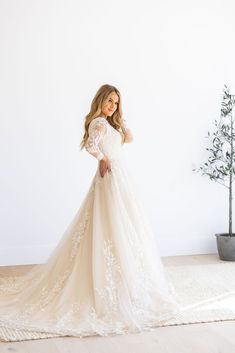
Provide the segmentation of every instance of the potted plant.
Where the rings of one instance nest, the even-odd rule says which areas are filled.
[[[234,118],[233,114],[235,102],[235,95],[230,95],[230,89],[224,84],[219,124],[216,119],[214,122],[216,129],[211,135],[209,131],[206,138],[211,138],[212,147],[205,149],[209,151],[208,161],[205,163],[198,169],[194,169],[192,170],[208,176],[212,180],[219,183],[227,188],[229,193],[229,229],[228,233],[219,233],[215,234],[216,237],[218,253],[221,260],[231,261],[235,261],[235,233],[232,232],[232,184],[235,178],[235,143]]]

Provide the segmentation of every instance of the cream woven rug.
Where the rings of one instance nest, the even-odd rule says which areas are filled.
[[[213,264],[196,265],[168,266],[165,267],[167,276],[174,286],[178,295],[181,304],[186,309],[173,319],[166,321],[158,326],[164,326],[190,324],[218,321],[235,320],[235,262],[221,262]],[[0,327],[1,334],[7,342],[11,336],[11,341],[16,341],[56,337],[59,335],[35,332],[15,330]]]

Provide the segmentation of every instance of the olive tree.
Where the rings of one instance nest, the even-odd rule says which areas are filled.
[[[232,228],[232,184],[235,179],[235,144],[234,117],[233,110],[235,103],[235,95],[230,95],[230,89],[224,84],[222,98],[220,116],[220,121],[214,120],[214,124],[216,127],[215,131],[211,133],[208,130],[208,135],[205,137],[210,139],[211,145],[210,147],[205,149],[209,152],[208,160],[198,169],[194,169],[192,170],[208,176],[212,180],[219,183],[227,188],[229,192],[229,235],[233,237]]]

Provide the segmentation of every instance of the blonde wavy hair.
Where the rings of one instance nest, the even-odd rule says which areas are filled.
[[[84,133],[83,138],[80,144],[80,149],[83,149],[85,145],[89,135],[88,130],[90,124],[92,120],[101,115],[102,111],[102,107],[110,93],[114,92],[118,95],[119,99],[116,110],[112,116],[107,117],[107,121],[121,134],[123,144],[125,139],[122,112],[122,102],[121,95],[118,89],[113,86],[108,84],[104,84],[99,88],[92,101],[90,111],[85,117],[84,128],[85,132]]]

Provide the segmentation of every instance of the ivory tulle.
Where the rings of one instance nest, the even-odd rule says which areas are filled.
[[[89,187],[86,197],[46,263],[41,265],[35,265],[24,277],[2,278],[0,286],[0,326],[42,332],[56,333],[63,336],[68,335],[80,337],[97,334],[101,335],[118,334],[148,330],[159,323],[176,315],[180,309],[175,291],[172,284],[167,280],[164,268],[159,255],[155,238],[135,189],[133,180],[121,155],[119,134],[113,127],[109,126],[106,134],[99,146],[106,154],[110,151],[108,146],[112,145],[110,156],[112,171],[106,173],[103,179],[100,175],[98,167]]]

